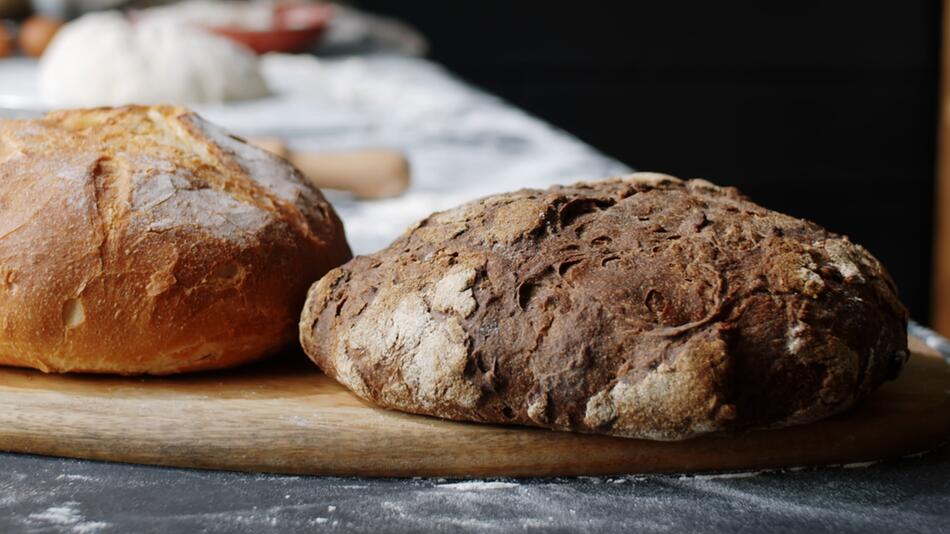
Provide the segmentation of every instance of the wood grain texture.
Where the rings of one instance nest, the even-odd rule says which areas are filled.
[[[213,469],[308,474],[391,476],[523,476],[590,475],[748,469],[861,462],[928,450],[950,438],[950,366],[913,338],[914,353],[900,380],[885,385],[871,399],[847,414],[806,426],[672,442],[656,442],[565,433],[544,430],[450,422],[371,408],[318,371],[298,353],[239,370],[170,378],[135,378],[49,375],[27,370],[0,367],[0,450],[124,462]]]

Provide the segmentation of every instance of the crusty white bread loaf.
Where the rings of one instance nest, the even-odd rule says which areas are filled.
[[[307,183],[289,163],[228,134],[181,107],[126,107],[54,112],[39,120],[0,121],[0,364],[32,367],[49,372],[85,372],[135,374],[165,374],[233,366],[271,354],[295,338],[297,320],[309,283],[351,257],[339,219],[318,190]]]

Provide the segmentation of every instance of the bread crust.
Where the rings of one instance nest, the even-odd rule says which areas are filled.
[[[897,373],[907,357],[906,312],[885,269],[865,249],[810,222],[769,211],[743,198],[737,191],[700,180],[683,181],[664,175],[640,173],[622,178],[491,196],[423,219],[382,252],[357,258],[330,272],[311,288],[301,319],[301,341],[308,355],[326,372],[361,397],[387,408],[459,420],[516,424],[655,440],[677,440],[708,433],[806,423],[843,411]]]
[[[0,120],[0,363],[56,372],[166,374],[233,366],[265,356],[293,340],[307,285],[351,256],[340,221],[326,200],[288,162],[244,143],[181,107],[129,107],[54,112],[39,120]]]

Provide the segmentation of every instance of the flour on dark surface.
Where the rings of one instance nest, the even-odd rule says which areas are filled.
[[[435,531],[439,532],[486,531],[490,532],[635,530],[650,532],[685,531],[740,532],[781,531],[844,532],[939,532],[945,526],[950,503],[950,446],[923,456],[893,460],[853,469],[831,468],[717,474],[473,480],[433,479],[374,479],[289,476],[212,472],[0,454],[0,532],[59,532],[82,533],[115,532],[298,532],[319,530],[368,532]]]

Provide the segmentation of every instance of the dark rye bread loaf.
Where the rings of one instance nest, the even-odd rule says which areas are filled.
[[[734,188],[721,188],[701,180],[683,181],[663,175],[641,173],[622,178],[491,196],[424,219],[386,249],[335,268],[311,288],[300,324],[303,348],[323,370],[363,398],[387,408],[459,420],[515,424],[661,440],[675,440],[712,432],[807,423],[843,411],[897,373],[907,357],[906,312],[886,271],[865,249],[812,223],[770,211],[743,198]]]

